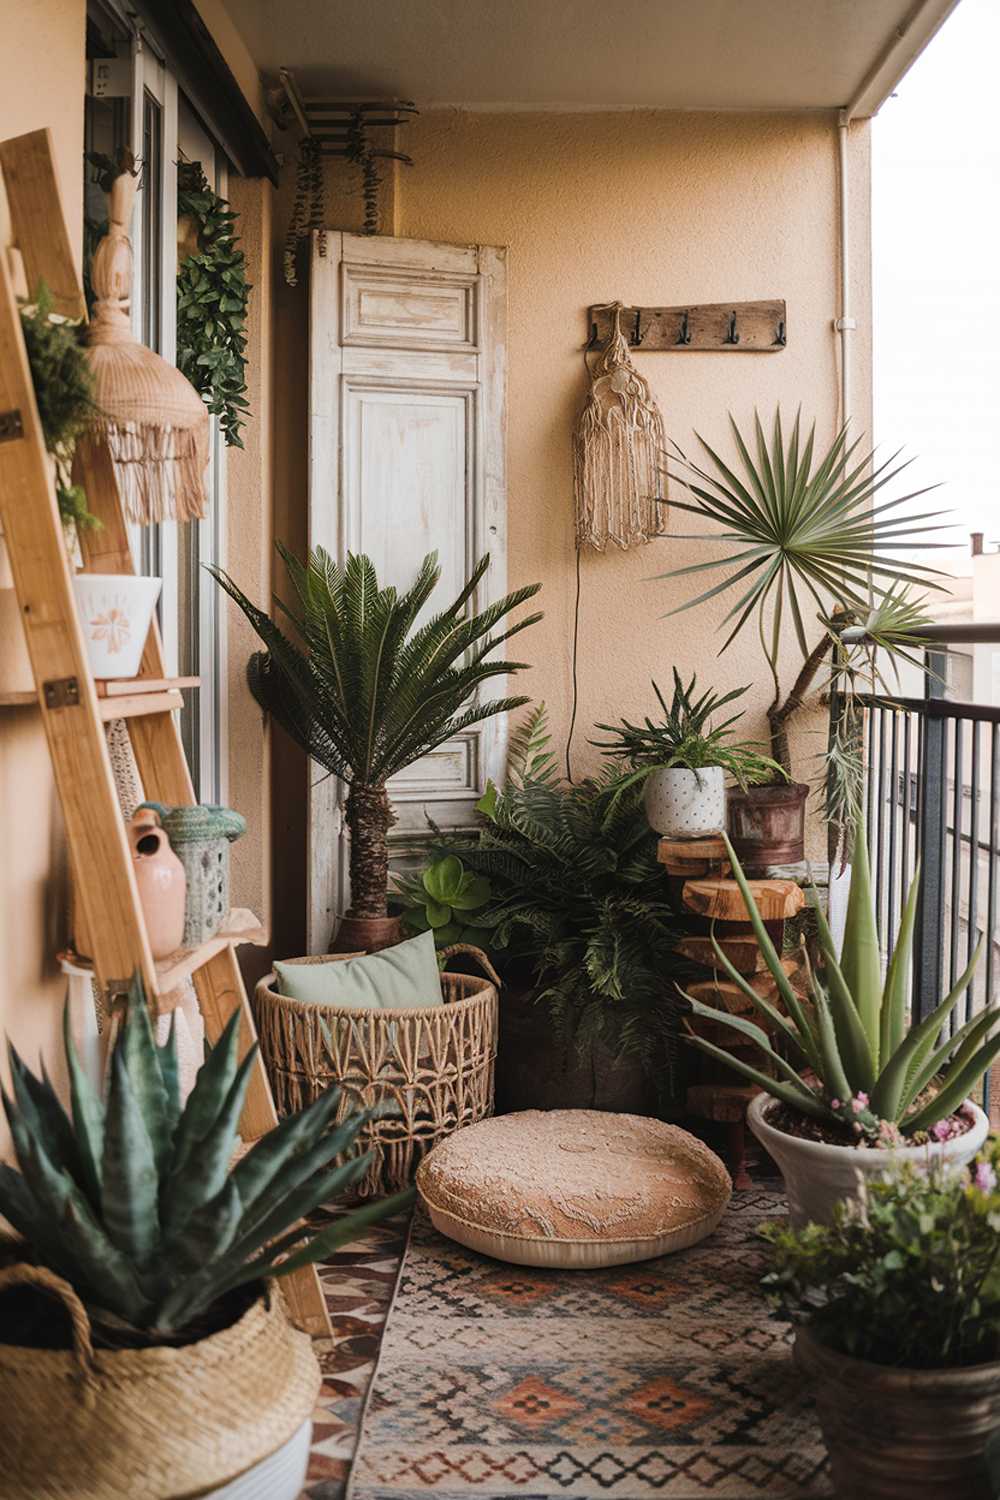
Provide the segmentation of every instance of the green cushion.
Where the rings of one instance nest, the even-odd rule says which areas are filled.
[[[321,964],[301,964],[275,961],[279,993],[304,1003],[355,1009],[381,1009],[422,1008],[443,1003],[433,932],[427,932],[376,953]]]

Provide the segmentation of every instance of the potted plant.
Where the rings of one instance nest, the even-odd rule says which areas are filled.
[[[633,779],[644,784],[644,803],[651,827],[662,835],[680,839],[694,839],[723,830],[726,822],[726,776],[730,775],[742,790],[775,774],[783,778],[785,771],[753,742],[732,742],[732,727],[743,715],[740,711],[714,727],[709,723],[718,710],[748,691],[745,686],[720,696],[710,691],[696,698],[696,675],[685,687],[674,667],[674,692],[669,707],[655,681],[652,685],[664,717],[659,724],[647,717],[641,727],[624,720],[617,726],[599,724],[595,727],[613,735],[612,741],[592,741],[605,755],[627,763]]]
[[[303,1218],[360,1179],[368,1158],[351,1154],[352,1143],[368,1116],[359,1113],[333,1129],[339,1090],[333,1089],[256,1141],[232,1168],[239,1118],[257,1051],[256,1044],[241,1059],[238,1010],[206,1060],[186,1101],[181,1101],[174,1033],[162,1047],[155,1044],[141,987],[136,979],[112,1050],[106,1099],[101,1101],[79,1063],[65,1018],[65,1049],[72,1107],[64,1111],[45,1073],[38,1079],[10,1049],[12,1096],[2,1095],[20,1170],[0,1165],[0,1210],[22,1238],[4,1241],[0,1261],[0,1388],[5,1438],[4,1494],[12,1500],[75,1500],[124,1493],[149,1500],[224,1490],[228,1500],[261,1493],[266,1465],[268,1500],[292,1500],[300,1493],[308,1451],[308,1424],[320,1383],[320,1371],[307,1336],[289,1327],[274,1281],[329,1254],[361,1229],[412,1200],[408,1192],[344,1217],[319,1232]]]
[[[681,934],[657,857],[656,839],[644,814],[639,784],[626,785],[609,767],[598,777],[576,785],[561,783],[549,748],[544,706],[537,707],[512,734],[504,786],[489,785],[478,806],[483,822],[478,838],[436,840],[434,856],[456,853],[469,873],[488,879],[493,897],[475,919],[489,934],[486,950],[505,978],[495,1085],[499,1109],[578,1107],[651,1114],[676,1095],[676,1013],[671,1001],[671,976],[682,972],[674,946]]]
[[[718,964],[768,1024],[768,1029],[688,997],[694,1012],[754,1040],[770,1060],[774,1078],[698,1035],[689,1040],[764,1090],[749,1105],[748,1124],[783,1172],[793,1224],[828,1220],[838,1199],[859,1196],[864,1181],[878,1176],[894,1161],[962,1166],[980,1149],[988,1130],[987,1116],[969,1097],[1000,1050],[1000,1036],[991,1037],[999,1011],[993,1003],[949,1035],[945,1024],[969,984],[983,944],[980,939],[968,967],[943,1001],[925,1019],[908,1025],[907,1006],[919,870],[910,889],[891,959],[883,982],[863,825],[855,835],[850,896],[840,957],[818,901],[816,911],[822,966],[810,975],[809,995],[801,999],[784,971],[731,844],[731,860],[755,934],[786,1013],[760,995],[733,966],[716,940],[712,939]]]
[[[876,647],[908,658],[922,614],[904,587],[913,581],[935,589],[935,570],[913,558],[913,549],[942,544],[924,542],[928,522],[945,513],[903,514],[899,507],[925,491],[881,501],[875,496],[905,468],[892,457],[878,464],[843,427],[822,457],[813,464],[815,425],[804,440],[798,415],[786,441],[778,409],[769,446],[758,416],[754,421],[755,459],[734,420],[729,418],[740,462],[734,470],[699,436],[712,468],[702,468],[673,445],[678,471],[668,476],[690,493],[691,500],[671,499],[671,506],[713,523],[718,530],[677,539],[727,543],[726,555],[659,574],[664,579],[726,568],[730,576],[668,612],[674,615],[738,587],[739,596],[722,623],[728,631],[722,651],[749,625],[759,637],[774,692],[768,712],[770,754],[785,776],[773,773],[769,783],[732,792],[728,810],[734,844],[752,873],[762,873],[768,865],[802,860],[807,783],[794,780],[788,730],[827,663],[839,680],[853,681],[863,660],[868,672],[876,672]],[[783,685],[780,655],[791,629],[802,659],[790,688]],[[848,650],[841,639],[844,629],[866,623],[873,629]],[[804,609],[810,602],[816,606],[819,631],[811,640]],[[845,742],[840,743],[834,769],[843,768]]]
[[[815,1385],[817,1411],[829,1453],[836,1493],[851,1500],[895,1500],[906,1494],[934,1500],[994,1500],[997,1491],[989,1473],[990,1450],[1000,1425],[1000,1260],[998,1252],[1000,1146],[994,1141],[970,1167],[949,1175],[905,1168],[869,1185],[861,1203],[839,1205],[830,1224],[790,1228],[778,1223],[767,1226],[772,1268],[763,1282],[771,1298],[796,1325],[794,1355],[798,1367]]]
[[[392,776],[471,725],[526,703],[524,696],[483,701],[476,693],[492,678],[521,670],[524,664],[497,657],[496,648],[541,618],[538,613],[523,618],[498,635],[492,633],[508,614],[539,591],[537,584],[519,588],[477,614],[468,607],[489,565],[488,555],[479,561],[458,597],[442,612],[415,626],[440,577],[436,552],[426,556],[412,585],[403,592],[380,586],[371,559],[350,553],[342,566],[320,547],[303,563],[278,544],[299,602],[297,611],[274,601],[293,627],[293,641],[218,568],[209,569],[243,611],[267,649],[251,658],[247,675],[255,698],[308,754],[349,786],[344,813],[350,836],[351,903],[340,924],[332,952],[374,950],[399,940],[399,918],[387,915],[388,831],[394,819],[386,786]]]

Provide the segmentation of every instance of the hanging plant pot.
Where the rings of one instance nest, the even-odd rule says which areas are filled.
[[[746,873],[751,876],[763,875],[770,865],[797,863],[804,858],[805,807],[809,791],[808,784],[794,783],[750,787],[745,791],[730,789],[728,796],[729,836]]]
[[[698,838],[723,830],[726,819],[726,794],[723,769],[719,766],[711,766],[694,770],[683,767],[656,768],[646,779],[644,793],[644,807],[651,827],[662,835],[674,838]]]
[[[95,678],[129,678],[137,675],[161,585],[159,578],[121,574],[78,573],[73,577],[73,584],[88,657]]]

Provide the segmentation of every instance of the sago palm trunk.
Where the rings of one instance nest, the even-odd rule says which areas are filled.
[[[387,916],[388,850],[387,833],[394,820],[385,784],[356,783],[351,784],[346,803],[345,813],[350,835],[350,861],[351,903],[346,916],[359,918],[378,918]]]

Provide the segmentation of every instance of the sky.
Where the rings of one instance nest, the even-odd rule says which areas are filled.
[[[875,363],[875,440],[883,450],[901,447],[916,458],[909,471],[912,487],[944,481],[934,501],[954,509],[961,548],[941,555],[950,571],[968,572],[968,532],[982,530],[988,543],[1000,544],[1000,61],[1000,0],[962,0],[873,122],[873,276]]]

